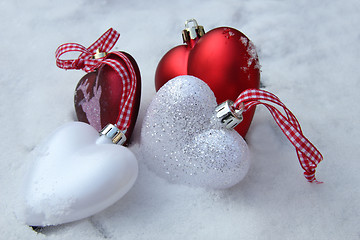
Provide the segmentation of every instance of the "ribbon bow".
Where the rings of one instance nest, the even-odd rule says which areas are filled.
[[[315,170],[317,166],[323,159],[323,157],[313,144],[303,135],[299,122],[290,110],[282,103],[278,97],[271,93],[263,90],[255,89],[247,89],[239,95],[234,104],[234,107],[238,109],[243,109],[244,112],[259,104],[263,104],[270,112],[276,122],[288,139],[294,146],[296,150],[300,165],[305,170],[304,175],[309,182],[322,183],[316,180],[315,175]],[[285,116],[275,107],[269,103],[275,104],[282,107],[286,114]]]
[[[114,46],[120,36],[118,32],[112,28],[110,28],[97,40],[88,48],[76,43],[68,43],[60,45],[55,52],[56,64],[59,68],[66,69],[81,69],[88,73],[98,68],[103,64],[106,64],[112,67],[118,74],[119,78],[122,82],[122,88],[123,86],[122,94],[119,105],[119,111],[117,120],[115,126],[121,130],[125,130],[129,127],[132,113],[132,107],[134,99],[136,86],[136,74],[131,62],[123,53],[117,51],[112,53],[123,59],[129,72],[117,61],[113,59],[105,58],[105,55],[99,58],[93,58],[97,51],[108,53]],[[66,60],[60,59],[61,56],[68,52],[80,52],[78,59],[70,59]]]
[[[59,68],[66,69],[81,69],[87,72],[93,71],[98,68],[101,64],[105,63],[111,65],[113,65],[115,61],[110,61],[110,59],[104,59],[104,57],[96,59],[93,57],[98,49],[102,52],[109,52],[113,47],[117,41],[120,35],[115,29],[110,28],[96,41],[88,48],[76,43],[68,43],[60,45],[57,49],[55,53],[56,60],[56,64]],[[67,52],[79,52],[81,53],[77,59],[62,60],[60,57]],[[116,67],[116,65],[112,67]]]

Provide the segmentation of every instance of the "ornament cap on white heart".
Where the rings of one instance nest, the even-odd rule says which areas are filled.
[[[112,124],[107,124],[100,132],[101,137],[102,135],[110,139],[112,143],[122,145],[126,142],[127,139],[125,135],[126,130],[125,132],[119,130],[116,126]]]
[[[218,105],[215,109],[216,115],[220,120],[226,128],[233,129],[243,120],[242,112],[244,111],[233,108],[234,102],[230,100],[228,100]]]
[[[90,125],[80,122],[73,122],[64,125],[56,130],[45,142],[34,150],[33,154],[34,158],[24,186],[25,196],[25,221],[28,226],[44,226],[61,224],[78,220],[88,217],[97,213],[112,205],[126,194],[131,188],[135,182],[138,174],[138,166],[136,157],[129,149],[123,146],[112,144],[112,140],[105,135],[101,135]]]

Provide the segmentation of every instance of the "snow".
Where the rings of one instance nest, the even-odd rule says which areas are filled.
[[[231,0],[221,1],[121,1],[105,0],[23,1],[1,1],[0,30],[1,34],[0,81],[0,119],[4,127],[1,133],[0,189],[1,239],[222,239],[360,239],[360,188],[358,130],[360,77],[358,63],[360,57],[359,0],[289,1],[267,1],[263,0],[245,1]],[[76,42],[88,46],[111,26],[122,34],[115,49],[127,51],[136,59],[141,71],[143,83],[141,108],[130,149],[137,155],[141,125],[146,109],[155,93],[154,82],[155,69],[161,57],[171,48],[181,43],[181,33],[184,21],[194,17],[207,30],[221,26],[235,27],[247,35],[256,46],[262,68],[261,79],[265,89],[276,94],[298,118],[304,133],[324,155],[324,160],[317,169],[317,178],[326,183],[319,185],[307,183],[303,176],[294,149],[276,125],[265,108],[258,108],[246,139],[251,152],[252,166],[243,181],[228,190],[208,190],[169,183],[152,172],[140,161],[139,177],[134,187],[117,203],[92,217],[72,223],[46,228],[37,233],[23,223],[19,213],[22,181],[29,164],[28,157],[31,151],[57,127],[75,119],[73,100],[74,88],[84,73],[80,71],[64,71],[55,66],[54,52],[61,43]]]

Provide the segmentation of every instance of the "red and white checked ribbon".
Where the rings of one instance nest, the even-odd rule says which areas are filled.
[[[129,59],[122,53],[117,51],[112,53],[120,57],[126,64],[127,69],[129,69],[130,75],[124,66],[116,60],[103,57],[96,59],[93,57],[98,49],[102,52],[108,53],[113,47],[121,35],[115,30],[110,28],[96,41],[88,48],[76,43],[66,43],[59,46],[55,53],[56,60],[56,64],[59,68],[66,69],[81,69],[88,73],[99,68],[102,64],[106,64],[113,68],[118,74],[122,82],[122,94],[119,105],[119,113],[115,126],[121,130],[125,130],[129,127],[132,111],[132,107],[135,95],[136,83],[136,76],[135,71]],[[80,52],[78,59],[68,59],[66,60],[60,59],[61,56],[68,52]]]
[[[305,170],[304,175],[308,182],[323,183],[316,180],[315,175],[315,170],[318,164],[324,158],[316,148],[303,134],[299,122],[290,110],[282,103],[278,97],[271,93],[263,90],[255,89],[247,89],[239,95],[234,104],[235,108],[239,109],[243,108],[244,112],[259,104],[263,104],[270,112],[276,122],[288,139],[295,147],[301,167]],[[285,116],[274,106],[269,103],[275,104],[283,108],[286,114]]]
[[[135,96],[135,92],[137,83],[135,71],[132,64],[128,58],[122,53],[117,51],[118,52],[111,52],[122,58],[126,64],[126,65],[130,72],[130,76],[121,64],[120,72],[119,70],[118,72],[122,81],[122,96],[120,102],[119,108],[119,112],[115,126],[121,130],[125,130],[129,127],[132,113],[132,109]]]

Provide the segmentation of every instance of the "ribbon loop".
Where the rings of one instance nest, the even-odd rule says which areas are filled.
[[[87,48],[79,44],[75,43],[69,43],[63,44],[57,48],[55,54],[56,60],[56,64],[59,68],[66,69],[81,69],[85,71],[85,72],[89,72],[93,71],[100,66],[103,62],[103,58],[96,59],[92,59],[92,56],[96,54],[96,50],[99,49],[104,52],[109,52],[113,47],[117,41],[120,35],[117,31],[112,28],[110,28],[97,40],[89,47]],[[68,59],[66,60],[60,59],[61,56],[68,52],[80,52],[79,58],[75,59]]]
[[[291,111],[282,103],[278,97],[271,93],[263,90],[255,89],[247,89],[239,95],[234,104],[235,108],[243,107],[245,112],[258,104],[262,104],[269,110],[275,121],[282,131],[287,137],[289,141],[293,144],[296,150],[300,165],[305,170],[304,175],[309,182],[322,183],[316,180],[315,175],[315,170],[317,166],[323,159],[323,157],[313,144],[303,135],[299,122]],[[286,115],[284,115],[275,107],[272,104],[282,107]]]
[[[132,113],[132,107],[135,96],[137,81],[135,71],[132,64],[126,55],[120,52],[111,52],[122,59],[126,63],[126,68],[119,62],[113,59],[103,57],[97,58],[93,58],[99,48],[101,52],[109,52],[113,47],[117,41],[120,35],[116,30],[110,28],[88,48],[76,43],[68,43],[60,45],[55,52],[56,64],[59,68],[66,69],[81,69],[88,73],[99,68],[102,64],[106,64],[116,71],[122,83],[122,95],[119,104],[119,113],[116,121],[115,126],[124,132],[129,127]],[[65,59],[67,60],[60,59],[61,56],[68,52],[80,52],[78,59]]]

